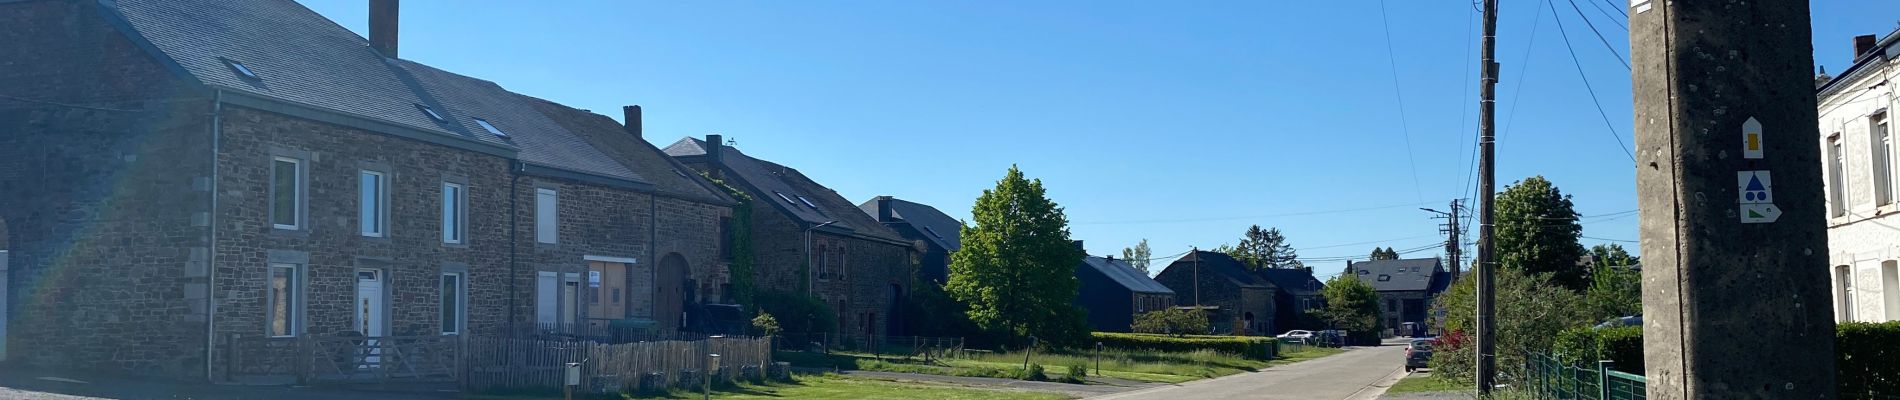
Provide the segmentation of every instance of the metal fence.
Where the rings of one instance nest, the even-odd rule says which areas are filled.
[[[1526,382],[1538,399],[1583,400],[1646,400],[1646,380],[1644,376],[1613,370],[1613,362],[1600,360],[1593,365],[1578,366],[1563,362],[1559,356],[1545,353],[1532,353],[1527,359],[1526,371],[1529,375]]]

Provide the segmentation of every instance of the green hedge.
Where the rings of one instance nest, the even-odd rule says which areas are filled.
[[[1600,360],[1612,360],[1614,370],[1637,374],[1642,374],[1644,370],[1642,326],[1625,326],[1605,329],[1595,329],[1586,327],[1569,329],[1562,332],[1554,339],[1553,346],[1563,361],[1575,365],[1592,365]]]
[[[1837,327],[1836,346],[1837,362],[1836,366],[1838,391],[1841,398],[1873,398],[1877,395],[1891,395],[1900,392],[1900,322],[1880,323],[1842,323]]]
[[[1190,352],[1204,350],[1240,355],[1247,358],[1266,360],[1276,356],[1277,342],[1274,338],[1264,337],[1220,336],[1174,336],[1150,334],[1115,333],[1095,332],[1092,340],[1102,343],[1106,348],[1124,350],[1176,352]]]

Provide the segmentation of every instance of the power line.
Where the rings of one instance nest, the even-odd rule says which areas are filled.
[[[1557,14],[1556,8],[1547,1],[1545,3],[1553,13],[1553,17],[1559,27],[1560,35],[1563,39],[1567,49],[1593,103],[1610,134],[1633,164],[1635,160],[1633,154],[1623,141],[1620,133],[1616,131],[1602,107],[1601,102],[1598,98],[1585,73],[1571,43],[1568,39],[1566,30],[1561,22],[1561,16]]]
[[[1402,131],[1406,145],[1406,151],[1411,168],[1411,172],[1415,185],[1415,194],[1417,198],[1418,204],[1424,204],[1422,193],[1422,185],[1418,176],[1418,170],[1409,133],[1409,123],[1405,110],[1405,103],[1403,99],[1395,53],[1393,49],[1389,19],[1387,15],[1385,0],[1380,0],[1380,7],[1382,22],[1384,30],[1391,74],[1394,84],[1393,88],[1397,102],[1397,108],[1400,114]]]
[[[1634,240],[1627,240],[1615,239],[1603,238],[1587,236],[1580,236],[1581,238],[1588,239],[1607,241],[1611,242],[1634,243],[1640,243],[1640,241]]]
[[[1604,0],[1609,3],[1609,8],[1617,10],[1617,12],[1626,18],[1628,17],[1627,12],[1623,10],[1622,5],[1618,4],[1618,0]]]
[[[1409,240],[1430,237],[1437,237],[1437,235],[1424,235],[1401,238],[1352,243],[1333,245],[1295,248],[1296,251],[1314,250],[1364,245],[1371,244],[1384,243],[1403,240]]]
[[[1601,3],[1593,2],[1588,2],[1601,13],[1605,15],[1612,22],[1617,24],[1626,31],[1628,30],[1627,24],[1625,24],[1615,16],[1606,11]],[[1626,14],[1623,18],[1627,18]]]
[[[1610,53],[1623,63],[1627,70],[1631,69],[1629,62],[1618,52],[1614,48],[1605,37],[1594,25],[1578,6],[1574,0],[1568,0],[1577,14],[1593,32]],[[1561,16],[1554,16],[1558,21],[1561,29]]]
[[[1332,214],[1371,211],[1407,207],[1414,207],[1418,204],[1408,203],[1383,206],[1357,208],[1285,213],[1239,216],[1175,219],[1138,220],[1110,221],[1074,222],[1070,225],[1101,225],[1134,224],[1174,223],[1224,221],[1268,218]]]
[[[1521,107],[1521,103],[1518,103],[1524,86],[1525,79],[1520,79],[1513,89],[1511,112],[1507,115],[1505,127],[1499,134],[1497,139],[1501,141],[1506,138],[1514,125],[1515,115]],[[1528,41],[1520,63],[1522,72],[1516,76],[1527,76],[1531,52],[1534,48],[1535,41],[1541,21],[1542,10],[1535,13]],[[1547,5],[1549,0],[1544,0],[1539,9],[1543,5]]]

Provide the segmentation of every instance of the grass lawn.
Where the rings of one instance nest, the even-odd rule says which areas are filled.
[[[1298,351],[1291,351],[1274,360],[1256,360],[1210,351],[1184,352],[1110,351],[1102,353],[1100,376],[1144,382],[1178,383],[1254,371],[1264,368],[1336,354],[1343,350],[1328,348],[1306,348]],[[960,357],[933,359],[928,363],[915,358],[836,352],[828,356],[808,353],[785,352],[778,355],[778,359],[801,366],[891,372],[984,377],[1015,378],[1023,365],[1024,353],[974,353]],[[1070,365],[1082,365],[1090,376],[1097,374],[1093,354],[1038,353],[1029,361],[1043,366],[1051,379],[1065,376]]]
[[[713,391],[712,398],[733,400],[794,398],[799,399],[874,399],[941,400],[1065,400],[1071,398],[1058,394],[1009,390],[981,389],[955,385],[914,382],[897,382],[884,380],[846,377],[834,375],[799,375],[795,383],[744,384]],[[676,391],[665,395],[645,396],[575,396],[586,399],[701,399],[700,392]],[[474,400],[550,400],[563,398],[557,393],[546,395],[475,395],[463,398]]]
[[[1429,392],[1457,392],[1474,390],[1469,382],[1459,382],[1437,378],[1426,374],[1413,374],[1402,379],[1386,391],[1390,394]]]

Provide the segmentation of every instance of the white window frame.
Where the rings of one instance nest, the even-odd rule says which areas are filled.
[[[444,278],[455,277],[457,285],[454,293],[441,293],[443,301],[450,298],[455,299],[454,321],[441,321],[441,335],[459,335],[465,332],[468,325],[467,310],[468,288],[469,282],[467,273],[456,271],[451,272],[442,272],[438,280],[438,290]]]
[[[306,191],[307,169],[305,160],[299,158],[284,156],[272,156],[269,170],[270,182],[270,193],[268,218],[274,229],[289,230],[301,230],[306,220],[305,211],[307,201]],[[293,174],[291,187],[293,200],[290,212],[292,216],[292,224],[277,224],[279,213],[284,210],[277,210],[278,183],[277,166],[281,162],[291,163],[295,166]]]
[[[454,182],[442,182],[441,227],[443,244],[466,244],[466,240],[467,210],[466,211],[468,193],[466,185]],[[450,196],[451,190],[455,195]]]
[[[1850,265],[1836,265],[1834,269],[1837,303],[1837,317],[1840,322],[1851,322],[1856,321],[1855,298],[1856,294],[1854,278],[1854,267]]]
[[[1844,148],[1841,142],[1841,135],[1837,133],[1827,138],[1827,146],[1825,150],[1829,153],[1827,157],[1828,166],[1827,175],[1827,181],[1830,212],[1831,217],[1838,218],[1846,215],[1848,202],[1846,198],[1848,194],[1845,185],[1846,179],[1844,175],[1847,170],[1845,166]]]
[[[389,224],[389,190],[388,174],[384,172],[364,169],[359,171],[359,197],[359,230],[362,236],[369,237],[387,237]],[[364,180],[372,175],[376,178],[375,192],[373,198],[362,191],[366,188]],[[373,217],[373,220],[367,220],[363,217]],[[372,200],[373,204],[369,201],[364,200]]]
[[[1891,205],[1894,201],[1894,162],[1891,126],[1885,112],[1872,115],[1869,119],[1870,162],[1872,171],[1874,205],[1878,207]]]
[[[559,239],[559,220],[558,201],[559,191],[552,188],[535,188],[535,234],[537,243],[548,244],[557,244]]]
[[[1885,302],[1886,321],[1900,321],[1900,261],[1888,260],[1879,264],[1882,277],[1882,290]]]
[[[307,285],[303,265],[290,263],[268,263],[265,284],[265,332],[267,336],[278,338],[296,337],[303,331],[305,314],[306,316],[304,292]],[[288,303],[285,309],[290,315],[286,318],[285,332],[281,335],[275,330],[273,324],[277,318],[276,311],[277,288],[271,283],[281,271],[288,280],[285,290],[285,298]]]

